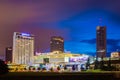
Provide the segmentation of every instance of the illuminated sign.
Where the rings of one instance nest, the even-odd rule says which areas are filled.
[[[23,36],[30,36],[30,34],[22,33],[20,34]]]
[[[52,39],[57,40],[63,42],[63,39],[58,38],[54,38]]]
[[[69,62],[76,62],[87,61],[88,57],[71,57],[70,59],[69,57]]]
[[[65,62],[69,62],[69,57],[65,57],[64,60]]]

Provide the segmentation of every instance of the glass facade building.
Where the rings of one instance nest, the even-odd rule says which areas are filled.
[[[62,37],[58,36],[53,36],[51,37],[50,46],[50,50],[51,52],[55,51],[59,51],[64,52],[64,41]]]
[[[97,53],[97,57],[106,57],[106,27],[102,26],[98,26],[97,28],[96,37],[96,44],[97,42],[96,47],[97,52],[95,53]]]

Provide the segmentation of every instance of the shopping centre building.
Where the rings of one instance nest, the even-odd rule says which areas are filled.
[[[73,65],[77,66],[81,66],[80,67],[83,65],[84,67],[87,61],[89,56],[84,54],[79,54],[71,53],[67,52],[69,53],[65,53],[58,51],[53,51],[55,52],[41,53],[36,53],[35,57],[34,55],[33,58],[34,60],[32,64],[29,65],[25,64],[8,64],[11,69],[11,67],[14,68],[13,70],[17,68],[21,68],[20,69],[31,67],[30,66],[38,68],[38,67],[42,68],[45,67],[46,69],[50,69],[51,67],[55,68],[59,66],[68,66],[70,69]]]
[[[57,51],[53,51],[55,52],[43,53],[37,53],[36,57],[35,55],[34,58],[34,65],[38,65],[39,66],[41,64],[49,64],[54,66],[59,65],[78,65],[85,64],[87,61],[89,56],[84,54],[80,54],[66,53],[61,52]]]

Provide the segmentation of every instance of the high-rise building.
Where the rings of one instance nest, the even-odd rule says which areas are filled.
[[[64,52],[64,39],[62,37],[58,36],[53,36],[51,37],[50,46],[50,50],[51,52],[55,51],[59,51]]]
[[[34,35],[30,34],[15,32],[14,31],[13,42],[13,53],[12,62],[18,64],[25,64],[29,65],[33,63],[34,49]]]
[[[10,62],[11,64],[12,60],[12,47],[7,47],[5,50],[5,60],[6,62]]]
[[[97,37],[96,41],[97,45],[96,43],[96,48],[97,52],[96,50],[97,56],[98,57],[106,57],[106,27],[102,26],[98,26],[96,32],[97,30],[96,35],[96,39]]]

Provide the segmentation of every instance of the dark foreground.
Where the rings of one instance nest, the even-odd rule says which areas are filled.
[[[93,72],[95,73],[89,72],[69,72],[59,73],[55,72],[57,73],[53,72],[12,72],[4,75],[0,75],[0,80],[120,80],[120,72]]]

